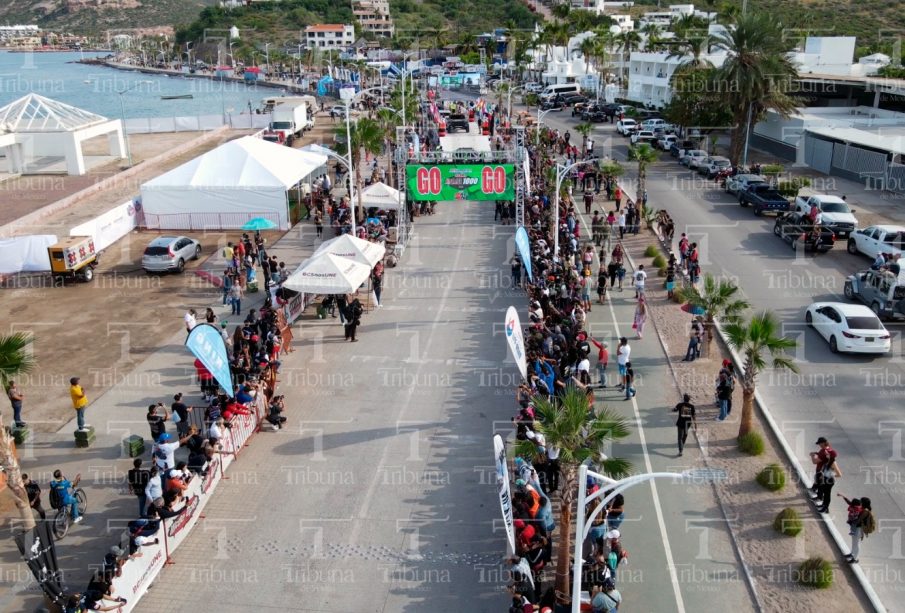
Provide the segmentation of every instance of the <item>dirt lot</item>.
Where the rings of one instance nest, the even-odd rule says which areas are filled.
[[[220,292],[196,273],[200,268],[220,272],[219,249],[229,240],[236,240],[242,233],[185,233],[201,242],[203,250],[201,260],[187,263],[185,274],[147,275],[140,267],[141,254],[148,243],[161,233],[136,231],[105,251],[93,283],[73,283],[54,288],[49,274],[20,276],[10,280],[0,292],[0,299],[8,316],[7,331],[31,331],[34,335],[34,353],[40,368],[19,380],[26,395],[25,418],[36,431],[54,432],[73,416],[67,392],[69,378],[77,373],[95,398],[119,381],[129,380],[132,371],[145,357],[159,348],[168,337],[182,327],[182,316],[188,308],[195,307],[200,313],[219,298]],[[268,244],[273,244],[282,234],[278,232],[265,232]]]

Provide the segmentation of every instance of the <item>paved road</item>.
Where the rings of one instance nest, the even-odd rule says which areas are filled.
[[[842,294],[845,276],[869,266],[867,258],[847,254],[841,242],[829,255],[800,257],[772,233],[773,217],[757,218],[716,186],[664,155],[664,161],[649,168],[647,186],[651,206],[667,208],[676,223],[676,238],[683,232],[700,245],[703,270],[735,280],[755,308],[773,310],[782,320],[785,334],[799,341],[795,356],[801,374],[765,372],[757,386],[800,463],[810,466],[808,453],[817,449],[814,443],[819,436],[826,436],[840,454],[839,463],[846,476],[839,481],[833,493],[870,497],[880,523],[877,536],[864,540],[860,557],[863,569],[889,610],[905,610],[902,600],[905,571],[903,528],[905,519],[905,456],[902,445],[905,420],[900,413],[905,381],[905,329],[899,324],[886,323],[893,335],[893,352],[887,357],[833,355],[824,340],[804,325],[804,309],[814,301],[847,301]],[[611,124],[602,124],[595,129],[596,149],[624,162],[628,141],[614,134]],[[831,510],[835,525],[846,532],[844,503],[835,496]],[[562,130],[577,123],[565,114],[550,114],[543,121]],[[902,207],[886,202],[874,212],[890,215]],[[626,179],[635,176],[630,162]]]

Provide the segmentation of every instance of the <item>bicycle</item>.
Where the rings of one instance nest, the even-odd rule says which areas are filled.
[[[69,505],[64,505],[58,509],[53,521],[52,528],[55,537],[59,540],[65,537],[73,521],[70,511]],[[87,512],[87,496],[82,488],[74,488],[73,495],[77,501],[79,515],[82,516]]]

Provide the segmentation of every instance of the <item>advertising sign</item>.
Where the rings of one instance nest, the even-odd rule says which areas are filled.
[[[195,355],[214,377],[220,386],[227,392],[231,392],[233,388],[226,349],[220,330],[211,324],[203,323],[195,326],[189,334],[185,342],[186,347]]]
[[[464,200],[487,201],[510,201],[515,199],[514,164],[451,164],[425,165],[411,164],[406,166],[406,176],[407,192],[412,201],[443,201]]]
[[[512,505],[509,480],[510,481],[505,448],[504,444],[500,435],[495,435],[493,439],[498,490],[501,505],[501,509],[508,540],[510,554],[515,552],[515,538]]]
[[[528,278],[533,284],[533,277],[531,255],[530,242],[528,234],[524,227],[519,227],[516,232],[515,243]]]
[[[507,340],[510,350],[523,378],[527,378],[527,364],[524,341],[519,317],[515,308],[511,305],[507,311],[505,321],[505,331]]]

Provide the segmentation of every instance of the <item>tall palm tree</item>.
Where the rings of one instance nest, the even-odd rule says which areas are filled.
[[[744,361],[744,372],[740,378],[743,392],[743,407],[738,436],[740,437],[750,432],[753,428],[754,402],[757,376],[766,368],[783,369],[798,372],[798,368],[785,352],[796,347],[796,341],[781,335],[781,323],[769,312],[765,311],[752,317],[749,321],[731,323],[724,328],[729,345],[739,353]]]
[[[595,125],[589,121],[588,121],[575,125],[575,131],[582,135],[582,151],[586,151],[588,137],[594,129]]]
[[[640,144],[629,146],[628,151],[627,160],[632,161],[637,163],[638,171],[638,191],[635,197],[640,200],[646,189],[646,172],[648,165],[659,159],[659,152],[645,142]],[[643,217],[643,208],[639,208],[639,212]]]
[[[705,57],[710,44],[710,37],[691,36],[678,43],[668,55],[666,59],[677,58],[683,58],[677,70],[694,70],[708,68],[713,66],[712,62]]]
[[[567,18],[571,12],[571,6],[567,3],[561,3],[563,4],[558,4],[551,9],[551,12],[554,17],[561,20]]]
[[[359,219],[363,212],[361,164],[362,160],[362,153],[376,155],[380,153],[384,145],[384,138],[385,132],[378,121],[363,116],[351,125],[351,149],[358,203],[358,213]],[[338,126],[335,133],[341,138],[338,148],[340,155],[348,155],[347,145],[345,141],[346,131],[344,126]]]
[[[706,273],[700,288],[692,286],[684,287],[677,292],[679,299],[693,307],[704,312],[705,320],[704,355],[708,357],[714,333],[716,319],[729,324],[739,322],[742,313],[750,307],[749,303],[743,299],[737,297],[739,289],[735,284],[727,280],[718,279],[711,274]]]
[[[662,32],[660,26],[654,23],[646,23],[639,32],[645,36],[645,40],[644,47],[645,51],[655,51],[662,39]]]
[[[671,28],[677,38],[684,39],[691,35],[698,36],[706,36],[707,28],[708,24],[705,20],[693,14],[684,14],[673,20]]]
[[[547,445],[560,449],[560,514],[559,536],[556,565],[556,589],[567,595],[570,591],[570,575],[572,516],[578,485],[577,481],[579,465],[589,460],[598,465],[601,473],[613,478],[621,478],[631,473],[631,464],[624,459],[612,457],[601,458],[601,449],[610,443],[624,439],[629,435],[628,421],[614,411],[607,408],[589,411],[587,394],[571,385],[555,403],[542,398],[535,399],[536,430],[544,435]],[[516,455],[533,460],[538,455],[533,441],[527,440],[516,442]],[[577,509],[580,514],[585,509]]]
[[[0,468],[5,472],[7,479],[7,487],[5,491],[12,499],[18,512],[20,522],[17,528],[26,531],[32,529],[35,525],[33,512],[29,505],[27,493],[22,482],[21,471],[15,452],[15,446],[11,432],[4,426],[0,416]],[[21,375],[31,372],[36,366],[36,361],[28,349],[33,337],[24,333],[0,336],[0,383],[6,391],[12,382]]]
[[[728,53],[727,59],[715,74],[717,85],[727,107],[732,109],[734,127],[731,131],[729,157],[734,165],[739,162],[748,130],[767,109],[773,110],[783,117],[787,117],[794,111],[795,103],[788,94],[792,82],[797,76],[796,68],[786,53],[791,50],[791,42],[784,37],[781,24],[769,14],[759,12],[740,15],[735,28],[714,35],[714,43],[724,47]]]
[[[638,32],[633,30],[621,32],[617,37],[617,43],[622,53],[623,67],[623,77],[622,87],[627,89],[627,83],[628,63],[630,58],[631,52],[638,49],[642,42],[642,38]]]

